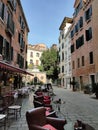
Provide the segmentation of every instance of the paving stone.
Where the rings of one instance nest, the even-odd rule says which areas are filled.
[[[62,112],[57,114],[62,118],[67,119],[67,122],[74,122],[78,119],[80,119],[84,122],[89,124],[97,130],[98,130],[98,99],[97,101],[94,97],[95,95],[84,94],[84,93],[77,91],[79,92],[72,92],[71,90],[67,90],[63,88],[54,87],[54,93],[57,95],[52,97],[53,101],[56,99],[61,98],[62,102],[66,102],[62,104],[61,103],[61,107],[60,112]],[[23,99],[22,104],[21,117],[17,117],[19,118],[16,120],[14,118],[10,119],[8,119],[7,125],[7,129],[5,130],[28,130],[28,128],[25,115],[27,110],[32,109],[34,107],[33,104],[33,92],[31,92],[30,95],[24,98]],[[54,109],[57,111],[57,109],[56,105],[52,103]],[[10,121],[10,126],[8,125],[9,123]],[[2,130],[1,127],[0,130]]]

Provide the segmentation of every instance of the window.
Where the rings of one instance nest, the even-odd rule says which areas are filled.
[[[21,16],[19,16],[19,22],[22,30],[23,29],[25,28],[25,25]]]
[[[80,65],[80,58],[78,58],[77,61],[77,66],[79,69]]]
[[[71,45],[71,53],[75,52],[74,51],[74,45],[75,44]]]
[[[4,19],[4,6],[5,8],[4,2],[3,4],[0,0],[0,15],[1,19],[5,20]]]
[[[75,26],[75,33],[79,32],[78,31],[78,22]]]
[[[6,23],[7,21],[7,26],[8,32],[12,35],[14,35],[15,25],[13,21],[13,17],[11,13],[8,13],[7,15],[7,19]]]
[[[11,10],[14,11],[12,10],[16,11],[17,1],[15,0],[8,0],[9,5]]]
[[[11,47],[11,60],[13,60],[13,47]]]
[[[9,41],[8,43],[5,39],[5,60],[10,61],[10,46]]]
[[[77,39],[76,42],[76,49],[77,49],[83,45],[84,43],[84,36],[83,35]]]
[[[83,17],[80,17],[79,24],[79,28],[82,28],[83,26]]]
[[[92,39],[92,28],[90,27],[89,29],[85,31],[86,35],[86,41],[90,41],[88,40]]]
[[[59,37],[59,45],[61,41]]]
[[[23,36],[20,32],[18,35],[18,41],[21,47],[22,47],[22,44],[24,44],[23,41]]]
[[[30,64],[33,64],[33,60],[31,58],[30,60]]]
[[[62,34],[62,40],[64,38],[64,34]]]
[[[3,50],[3,38],[0,34],[0,53],[2,56]]]
[[[64,52],[62,52],[62,62],[64,59]]]
[[[85,13],[85,19],[86,21],[90,19],[92,15],[92,6],[90,6],[90,7]]]
[[[75,69],[75,61],[72,61],[72,69]]]
[[[62,43],[62,50],[64,47],[64,43]]]
[[[30,57],[33,57],[33,52],[31,52],[30,55]]]
[[[39,53],[36,53],[36,57],[39,57]]]
[[[75,10],[75,16],[77,16],[77,15],[81,9],[82,7],[82,0],[80,0],[80,2]]]
[[[67,59],[67,51],[65,51],[65,63]]]
[[[62,66],[62,74],[64,71],[64,66]]]
[[[74,34],[74,30],[72,30],[70,36],[71,34],[71,38],[73,38]]]
[[[84,60],[84,56],[82,56],[82,66],[84,66],[85,65]]]
[[[90,60],[90,64],[93,64],[93,52],[90,52],[89,55]]]

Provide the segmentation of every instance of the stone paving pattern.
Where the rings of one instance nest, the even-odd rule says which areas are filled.
[[[93,95],[85,94],[81,92],[72,92],[71,90],[67,90],[63,88],[54,87],[54,93],[57,95],[53,97],[53,101],[54,100],[58,98],[61,98],[62,102],[65,102],[63,103],[62,103],[60,112],[57,111],[57,108],[55,104],[53,104],[53,108],[56,110],[58,115],[62,118],[66,118],[68,123],[69,122],[71,121],[74,122],[78,119],[82,120],[84,122],[89,124],[97,130],[98,130],[98,99],[96,99],[94,93]],[[25,115],[26,111],[30,109],[34,108],[33,105],[33,92],[30,92],[30,95],[24,98],[23,98],[21,114],[21,117],[18,117],[17,121],[15,118],[11,117],[8,118],[7,122],[7,126],[6,130],[28,130],[28,128]],[[2,130],[5,128],[1,128],[0,126],[0,130]]]

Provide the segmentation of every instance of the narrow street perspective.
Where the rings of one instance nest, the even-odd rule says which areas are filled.
[[[31,0],[0,0],[0,130],[98,130],[98,0]]]

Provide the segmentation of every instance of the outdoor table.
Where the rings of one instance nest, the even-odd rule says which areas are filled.
[[[6,130],[6,115],[4,114],[0,114],[0,126],[4,126],[4,130]]]
[[[14,113],[13,113],[17,121],[18,112],[19,113],[21,118],[21,106],[17,105],[11,105],[13,106],[9,106],[8,109],[8,116],[10,113],[10,111],[14,111]]]

